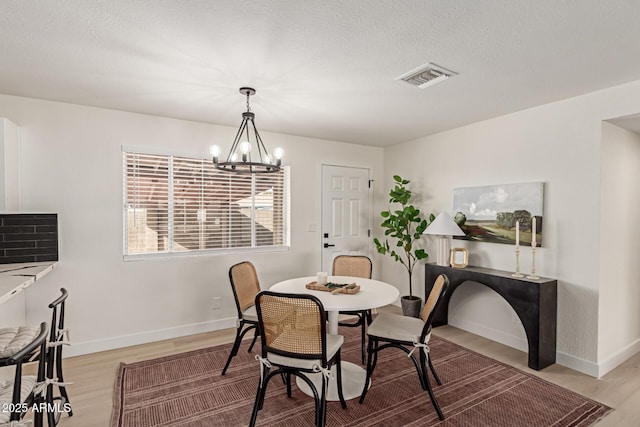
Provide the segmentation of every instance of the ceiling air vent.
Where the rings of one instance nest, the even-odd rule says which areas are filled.
[[[432,63],[427,63],[396,78],[395,80],[401,80],[407,83],[420,88],[423,89],[445,80],[457,74],[456,72],[451,71]]]

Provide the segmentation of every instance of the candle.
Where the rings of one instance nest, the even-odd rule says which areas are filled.
[[[320,285],[325,285],[327,284],[328,274],[329,273],[323,272],[318,272],[317,275],[317,284]]]
[[[519,221],[516,221],[516,232],[515,243],[516,247],[519,247]]]
[[[532,217],[532,236],[531,243],[532,247],[536,246],[536,218],[534,217]]]

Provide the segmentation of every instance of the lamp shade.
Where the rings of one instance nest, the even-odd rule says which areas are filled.
[[[446,236],[464,236],[465,234],[449,215],[445,212],[441,212],[426,229],[423,234],[431,235]]]

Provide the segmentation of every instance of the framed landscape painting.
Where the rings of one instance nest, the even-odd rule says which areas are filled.
[[[542,246],[543,228],[543,182],[538,182],[528,183],[510,184],[476,187],[471,187],[454,189],[454,219],[467,236],[457,238],[477,241],[510,244],[515,244],[516,236],[516,221],[519,227],[519,245],[531,245],[533,224],[535,220],[536,240],[536,246]]]

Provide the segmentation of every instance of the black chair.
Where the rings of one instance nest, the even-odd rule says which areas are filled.
[[[47,364],[46,375],[50,382],[47,386],[46,398],[50,408],[54,407],[63,409],[69,416],[73,416],[73,413],[64,381],[62,362],[62,350],[64,345],[70,345],[68,331],[65,327],[65,303],[68,296],[68,291],[64,288],[60,288],[61,296],[48,305],[52,312],[51,326],[49,334],[49,342],[47,345]],[[48,411],[47,414],[49,427],[53,427],[59,422],[62,412],[58,412]],[[58,388],[59,396],[55,395],[54,387]],[[53,405],[54,401],[58,401],[56,405]]]
[[[437,382],[441,385],[441,381],[436,373],[430,357],[428,344],[431,336],[431,325],[435,311],[448,287],[449,281],[445,275],[440,275],[436,279],[419,318],[405,316],[389,313],[380,313],[368,328],[368,353],[366,381],[359,402],[363,403],[367,393],[372,373],[376,366],[378,352],[391,347],[400,349],[409,355],[417,371],[422,389],[427,391],[440,420],[444,420],[444,416],[434,395],[428,376],[427,364]],[[419,365],[415,358],[414,352],[419,353]]]
[[[263,406],[269,380],[276,375],[281,375],[286,381],[288,398],[292,396],[291,383],[291,375],[301,378],[310,388],[314,396],[315,404],[315,426],[324,426],[326,422],[326,397],[328,385],[328,378],[332,377],[330,369],[336,365],[337,389],[342,408],[347,408],[343,394],[340,350],[344,340],[343,336],[326,333],[326,317],[323,305],[317,298],[311,295],[278,293],[263,291],[256,296],[256,303],[262,346],[262,354],[260,360],[261,374],[251,419],[250,426],[255,426],[258,412]],[[308,374],[319,373],[322,381],[320,394]]]
[[[46,356],[47,325],[44,321],[39,328],[39,334],[32,340],[13,354],[2,359],[0,366],[15,366],[14,380],[0,382],[0,407],[9,409],[0,411],[0,425],[18,425],[29,409],[33,409],[34,427],[43,427],[43,413],[48,409],[44,404],[43,392],[46,385]],[[33,361],[34,357],[38,358],[37,376],[22,376],[23,364]],[[11,389],[11,397],[8,396]]]
[[[9,327],[0,328],[0,366],[4,366],[8,359],[14,355],[39,335],[40,331],[40,326],[13,326]],[[34,352],[35,353],[39,352],[38,351],[37,347]]]
[[[357,255],[340,255],[334,258],[332,269],[332,275],[337,276],[349,276],[366,278],[370,279],[372,276],[372,263],[369,257]],[[350,327],[361,327],[361,342],[362,364],[366,364],[366,353],[365,338],[367,325],[371,324],[372,320],[371,310],[362,310],[360,311],[340,311],[340,314],[357,316],[357,320],[353,323],[349,323],[345,321],[339,322],[339,326]]]
[[[260,286],[255,268],[252,263],[245,261],[232,266],[229,271],[229,277],[236,305],[238,316],[236,335],[233,347],[222,371],[224,376],[228,368],[233,357],[237,355],[238,350],[243,338],[249,331],[254,330],[254,337],[248,350],[250,353],[259,335],[258,324],[258,320],[255,305],[255,297],[260,291]]]

